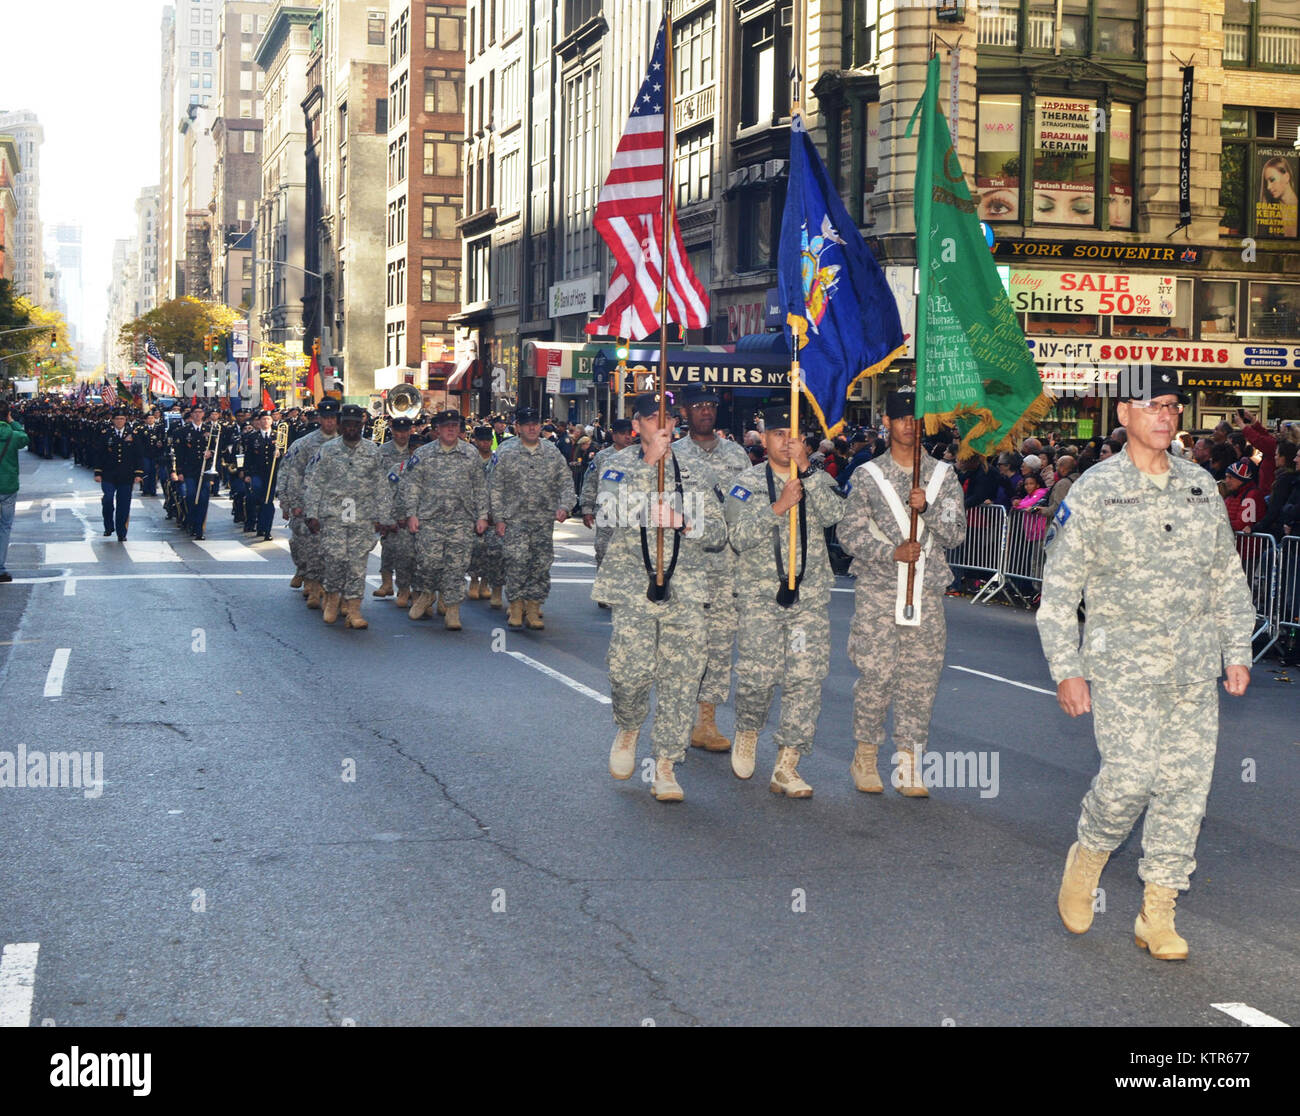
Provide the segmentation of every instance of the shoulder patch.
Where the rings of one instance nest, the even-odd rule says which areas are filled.
[[[748,500],[752,494],[750,490],[740,485],[736,485],[730,491],[730,496],[743,502]]]
[[[399,482],[399,474],[398,470],[393,470],[388,473],[387,478],[390,482],[395,483]]]
[[[408,467],[417,465],[420,460],[418,453],[414,453],[407,459],[407,465]]]
[[[1053,522],[1058,528],[1064,525],[1071,515],[1071,509],[1066,501],[1063,500],[1053,518]]]
[[[611,468],[604,471],[600,479],[616,483],[620,483],[625,479],[625,475],[622,471]]]

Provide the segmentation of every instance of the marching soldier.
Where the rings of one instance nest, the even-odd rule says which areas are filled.
[[[367,558],[374,547],[376,533],[381,530],[390,506],[385,475],[381,469],[379,447],[361,437],[366,411],[353,403],[342,406],[339,418],[340,437],[321,443],[307,469],[302,498],[302,514],[310,536],[319,540],[321,583],[323,591],[322,620],[332,625],[342,612],[347,629],[367,629],[368,623],[361,616]]]
[[[877,763],[887,709],[894,704],[895,786],[906,797],[928,797],[918,767],[925,747],[946,646],[944,591],[953,579],[943,552],[963,542],[966,527],[962,493],[951,466],[922,453],[920,486],[911,487],[913,452],[919,434],[914,416],[914,393],[891,392],[885,400],[890,452],[856,469],[837,534],[841,547],[854,558],[852,569],[856,577],[855,608],[848,644],[849,655],[861,674],[854,686],[854,729],[857,745],[850,773],[859,792],[882,793]],[[908,563],[917,562],[912,617],[905,615]],[[912,508],[919,510],[917,543],[908,542]]]
[[[489,509],[488,486],[478,453],[460,438],[460,413],[449,409],[432,417],[437,440],[413,453],[399,479],[395,503],[397,520],[414,536],[415,559],[414,580],[415,597],[408,614],[412,620],[420,619],[439,596],[446,630],[460,631],[459,606],[465,595],[465,577],[469,567],[475,535],[487,530]]]
[[[651,687],[657,688],[657,707],[650,741],[656,769],[650,792],[659,801],[682,801],[684,794],[675,777],[674,765],[684,760],[690,740],[694,709],[705,662],[698,652],[705,640],[708,561],[704,548],[725,545],[726,529],[719,504],[706,482],[702,483],[671,453],[672,417],[659,426],[657,395],[638,395],[632,411],[641,446],[630,446],[609,459],[601,474],[597,499],[600,514],[614,525],[611,540],[593,585],[592,600],[606,602],[612,609],[612,628],[607,659],[613,713],[617,728],[608,767],[614,779],[627,780],[633,773],[640,729],[648,714]],[[666,598],[652,601],[648,596],[655,569],[644,557],[656,551],[655,532],[661,525],[665,530]],[[657,463],[666,457],[664,499],[658,494]]]
[[[124,407],[113,410],[112,425],[99,442],[93,480],[101,485],[104,537],[112,536],[115,529],[119,542],[126,542],[134,481],[143,477],[140,461],[140,448],[132,431],[127,429],[128,412]]]
[[[242,411],[243,425],[237,421],[221,423],[222,434],[219,454],[222,473],[231,497],[231,514],[234,521],[241,524],[247,524],[247,480],[239,463],[243,456],[243,440],[247,431],[247,417]]]
[[[1176,894],[1188,890],[1217,747],[1219,709],[1216,682],[1223,668],[1227,693],[1241,697],[1249,683],[1254,608],[1224,504],[1201,466],[1168,453],[1185,400],[1173,372],[1157,370],[1146,398],[1123,395],[1116,409],[1127,434],[1125,448],[1081,475],[1057,510],[1049,530],[1038,629],[1062,710],[1073,717],[1092,711],[1101,767],[1083,801],[1076,842],[1069,850],[1058,899],[1059,915],[1069,931],[1080,935],[1092,925],[1094,892],[1110,853],[1121,844],[1144,809],[1143,856],[1137,868],[1144,883],[1144,901],[1135,925],[1135,943],[1160,960],[1186,959],[1189,945],[1174,928]],[[1086,597],[1086,620],[1081,644],[1076,611]]]
[[[768,460],[741,473],[731,488],[725,508],[730,544],[738,555],[739,656],[736,669],[736,734],[731,756],[732,771],[744,780],[753,775],[758,735],[767,720],[776,687],[781,686],[780,723],[775,735],[778,755],[769,790],[795,798],[812,797],[812,787],[797,774],[798,761],[811,753],[821,705],[822,686],[830,665],[829,603],[834,577],[826,547],[826,530],[841,521],[845,503],[830,475],[811,466],[805,444],[791,428],[789,407],[765,410],[764,446]],[[797,507],[799,550],[795,568],[796,590],[789,593],[788,511]],[[798,470],[795,481],[788,478],[792,457]]]
[[[505,569],[505,594],[509,602],[507,625],[512,628],[544,629],[541,604],[549,594],[551,565],[554,559],[553,523],[566,521],[575,497],[571,472],[562,454],[549,442],[540,440],[541,426],[536,409],[523,408],[516,412],[516,436],[500,444],[491,478],[490,501],[498,535],[502,538]]]
[[[469,599],[490,599],[490,607],[500,609],[503,603],[502,590],[505,580],[501,538],[494,529],[494,519],[489,508],[489,528],[474,539],[469,573],[470,583],[467,595]],[[490,490],[491,476],[497,460],[493,447],[494,435],[491,427],[480,425],[473,430],[473,442],[483,468],[485,480]]]
[[[409,608],[414,574],[415,549],[413,536],[400,523],[396,508],[396,495],[400,478],[414,451],[411,441],[413,419],[397,417],[391,420],[392,439],[381,446],[380,458],[392,499],[392,505],[381,540],[381,567],[382,585],[371,594],[382,598],[396,594],[395,604],[400,608]]]
[[[186,527],[194,539],[203,540],[209,497],[209,488],[203,472],[208,469],[213,458],[209,431],[204,427],[205,407],[198,405],[190,409],[189,419],[177,433],[176,442],[178,472],[172,480],[182,484],[182,494],[185,505]]]
[[[584,476],[579,503],[584,525],[589,528],[596,526],[595,543],[595,556],[597,568],[602,561],[612,535],[613,525],[597,521],[597,495],[600,477],[609,459],[629,446],[634,439],[631,419],[615,419],[611,426],[612,445],[601,450],[594,456]],[[607,607],[604,603],[600,601],[600,607]]]
[[[163,476],[163,464],[165,451],[164,432],[156,409],[152,409],[145,415],[143,425],[136,430],[136,438],[140,451],[140,463],[142,471],[141,495],[151,497],[157,496],[159,479]]]
[[[308,466],[321,446],[338,435],[339,401],[328,397],[321,400],[317,410],[318,427],[292,443],[278,467],[281,477],[277,484],[281,512],[291,528],[290,552],[297,571],[290,583],[291,588],[303,588],[308,608],[320,609],[322,588],[319,579],[319,545],[306,525],[302,505]]]
[[[709,554],[709,595],[706,603],[708,659],[698,698],[697,719],[691,735],[691,746],[719,752],[729,751],[732,742],[716,728],[715,707],[728,701],[731,687],[731,666],[738,621],[735,601],[736,579],[736,554],[726,545]],[[683,399],[683,412],[689,427],[689,436],[673,443],[673,452],[681,464],[713,491],[720,508],[737,476],[752,465],[742,446],[718,436],[715,431],[719,395],[699,387],[686,389]]]
[[[244,532],[254,533],[266,540],[271,540],[275,508],[274,497],[279,484],[282,462],[276,447],[276,436],[272,428],[272,411],[258,411],[252,422],[252,428],[243,435],[241,441],[243,460],[242,472],[245,486],[245,513]]]

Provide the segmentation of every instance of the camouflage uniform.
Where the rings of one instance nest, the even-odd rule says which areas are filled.
[[[613,533],[613,526],[604,522],[603,518],[598,515],[597,498],[600,477],[608,463],[614,455],[622,451],[611,445],[598,452],[591,462],[583,478],[579,502],[581,514],[596,516],[595,541],[595,560],[598,567],[601,563]]]
[[[572,510],[575,496],[571,472],[560,451],[544,439],[531,449],[518,437],[505,440],[498,451],[490,482],[490,503],[494,517],[506,525],[503,546],[505,573],[505,593],[507,600],[546,600],[550,587],[550,568],[554,558],[553,536],[556,512]]]
[[[313,537],[320,542],[321,582],[326,593],[340,593],[345,600],[359,599],[364,593],[367,557],[375,546],[374,522],[385,522],[390,513],[391,503],[385,473],[381,467],[379,447],[364,438],[350,447],[341,437],[321,446],[308,466],[303,499],[304,519],[320,521],[320,533]]]
[[[292,516],[292,509],[303,506],[307,467],[322,446],[332,439],[317,428],[290,444],[278,468],[277,493],[282,511],[289,515],[290,539],[290,553],[299,573],[312,580],[320,580],[320,536],[312,536],[306,527],[305,516]]]
[[[469,572],[470,578],[481,578],[490,589],[503,586],[505,582],[502,541],[494,529],[495,520],[490,510],[489,517],[489,528],[480,536],[476,536],[473,544]],[[485,482],[490,490],[492,474],[497,462],[497,453],[492,453],[487,460],[479,459],[482,466]]]
[[[796,603],[786,609],[775,601],[783,579],[778,575],[774,547],[780,545],[782,563],[788,563],[788,515],[773,515],[767,484],[768,464],[762,463],[742,472],[730,489],[725,509],[731,547],[738,553],[739,648],[735,706],[737,731],[762,731],[777,687],[781,688],[780,723],[774,737],[778,748],[794,748],[804,755],[810,754],[821,705],[822,684],[829,671],[830,647],[829,601],[834,577],[826,547],[825,530],[839,522],[846,505],[833,480],[824,471],[812,470],[804,479],[808,552]],[[774,489],[778,500],[788,478],[787,470],[773,470]]]
[[[458,605],[465,597],[465,582],[474,542],[476,521],[488,517],[488,488],[478,452],[467,443],[459,440],[449,449],[436,442],[422,446],[411,456],[397,486],[396,509],[398,519],[415,516],[421,521],[415,540],[415,569],[413,586],[417,593],[441,593],[444,606]]]
[[[413,584],[415,560],[415,542],[411,533],[402,526],[394,532],[385,533],[381,541],[380,574],[392,574],[399,589],[410,589]],[[380,446],[380,467],[384,470],[392,499],[390,511],[380,520],[388,526],[398,521],[396,498],[399,479],[414,452],[414,448],[409,441],[405,448],[399,447],[395,441],[389,441]]]
[[[895,749],[920,758],[928,737],[931,713],[945,654],[946,640],[944,592],[953,579],[943,552],[964,542],[966,526],[962,492],[954,471],[946,465],[937,496],[918,520],[926,530],[917,536],[926,552],[924,576],[915,587],[914,599],[920,606],[920,626],[896,624],[897,580],[901,564],[894,559],[895,549],[907,540],[878,484],[862,467],[854,472],[844,514],[837,529],[839,544],[854,559],[851,570],[856,579],[855,610],[848,641],[848,654],[861,674],[854,686],[854,732],[857,743],[883,746],[885,715],[892,701],[894,710],[893,735]],[[911,486],[912,470],[901,468],[888,452],[874,460],[906,510]],[[941,464],[925,453],[921,458],[921,487],[927,488]]]
[[[657,702],[651,742],[654,758],[680,762],[686,754],[694,721],[696,697],[705,665],[697,651],[705,639],[705,604],[708,590],[706,548],[725,545],[726,532],[720,506],[710,488],[698,484],[684,464],[679,467],[690,530],[683,531],[678,560],[671,580],[668,601],[650,602],[646,595],[650,579],[643,560],[640,524],[657,494],[657,467],[645,463],[640,446],[633,445],[608,458],[599,480],[598,505],[615,525],[610,544],[593,584],[592,599],[612,606],[612,629],[607,658],[614,718],[620,730],[638,730],[648,715],[651,687],[657,686]],[[674,531],[665,530],[665,565],[670,559]],[[672,461],[667,462],[665,489],[674,492]],[[655,529],[649,528],[647,537],[652,559],[655,551]]]
[[[736,589],[736,556],[729,546],[724,545],[708,556],[708,593],[705,606],[706,611],[708,658],[698,697],[698,701],[716,705],[725,703],[730,695],[732,658],[738,623],[735,595]],[[737,476],[751,467],[749,456],[740,445],[718,436],[707,450],[688,436],[673,442],[673,452],[681,466],[713,492],[720,508]]]
[[[1137,469],[1126,449],[1080,475],[1058,509],[1049,531],[1038,630],[1054,682],[1081,676],[1091,683],[1094,728],[1102,765],[1083,801],[1077,832],[1081,846],[1110,853],[1125,840],[1144,807],[1147,811],[1139,873],[1145,882],[1177,890],[1187,890],[1213,768],[1218,734],[1217,680],[1224,665],[1250,666],[1254,608],[1225,508],[1209,475],[1196,463],[1171,456],[1164,489]],[[1086,621],[1081,645],[1076,610],[1086,595]]]

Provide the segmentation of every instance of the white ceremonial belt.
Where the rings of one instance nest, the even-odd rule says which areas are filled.
[[[916,573],[914,584],[912,615],[909,620],[906,615],[907,581],[907,563],[897,563],[897,579],[895,621],[898,625],[919,626],[921,617],[921,589],[924,583],[926,557],[933,546],[933,535],[928,533],[923,519],[918,515],[917,524],[917,541],[922,543],[921,553],[915,565]],[[868,461],[862,466],[879,488],[895,520],[902,538],[906,542],[910,533],[910,513],[876,461]],[[937,499],[948,465],[939,461],[925,489],[927,504],[932,506]],[[891,542],[873,521],[871,525],[872,534],[887,542]]]

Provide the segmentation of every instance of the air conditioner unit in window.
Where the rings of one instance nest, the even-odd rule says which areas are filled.
[[[744,184],[748,181],[748,168],[742,168],[731,172],[728,177],[728,189],[734,189]]]
[[[787,167],[787,161],[780,159],[767,160],[764,166],[767,179],[775,179],[785,172]]]
[[[793,20],[793,6],[782,7],[780,15],[780,23],[782,27],[791,27]]]
[[[750,182],[760,182],[764,180],[765,176],[764,164],[761,163],[752,165],[747,168]]]

